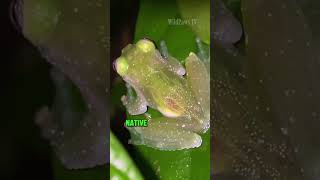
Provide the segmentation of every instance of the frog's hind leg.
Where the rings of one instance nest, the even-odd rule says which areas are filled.
[[[170,151],[171,150],[177,150],[195,148],[200,146],[202,142],[201,136],[191,131],[192,127],[192,124],[182,123],[184,122],[176,119],[171,119],[164,117],[159,117],[161,118],[156,118],[149,121],[148,127],[136,127],[128,128],[131,133],[131,138],[129,142],[130,143],[138,145],[145,145],[157,149]]]
[[[210,75],[207,69],[205,64],[193,53],[190,53],[186,60],[187,80],[188,84],[192,91],[195,96],[198,103],[202,108],[204,112],[206,119],[206,121],[209,121],[210,117]]]
[[[161,41],[160,44],[160,51],[163,57],[166,59],[169,66],[170,70],[181,76],[183,76],[185,73],[185,69],[181,63],[175,58],[171,56],[170,55],[168,51],[167,47],[165,43],[165,41]]]
[[[121,99],[129,114],[133,115],[137,115],[145,113],[147,110],[147,104],[145,99],[140,91],[138,90],[135,91],[128,83],[126,83],[127,89],[127,95],[122,97]]]

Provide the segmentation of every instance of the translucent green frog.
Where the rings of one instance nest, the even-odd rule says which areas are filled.
[[[117,72],[127,84],[128,91],[128,95],[122,97],[122,101],[126,108],[129,114],[134,115],[145,114],[149,121],[148,127],[133,127],[129,128],[131,135],[130,143],[146,145],[161,150],[176,150],[200,147],[202,140],[199,134],[206,132],[210,126],[210,102],[209,67],[205,61],[200,60],[196,54],[191,52],[185,61],[186,68],[176,59],[168,54],[164,42],[161,43],[161,53],[156,49],[154,44],[150,40],[142,39],[134,45],[130,44],[122,50],[122,55],[114,61],[114,66]],[[164,117],[152,118],[148,117],[146,113],[148,106],[159,111]]]

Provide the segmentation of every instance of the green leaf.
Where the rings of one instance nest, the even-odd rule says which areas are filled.
[[[168,0],[158,1],[160,0],[141,0],[140,4],[140,8],[138,16],[137,25],[136,23],[135,41],[137,41],[142,38],[149,38],[156,42],[158,44],[161,39],[165,33],[169,25],[168,22],[172,19],[176,18],[178,14],[177,7],[174,1]]]
[[[196,36],[193,32],[190,27],[186,26],[169,26],[166,32],[161,39],[165,41],[168,48],[169,53],[180,61],[182,61],[183,62],[190,52],[196,52],[196,44],[195,42]]]
[[[170,54],[182,62],[187,57],[190,52],[196,52],[196,44],[195,40],[196,36],[191,27],[186,24],[177,24],[172,22],[172,20],[181,19],[178,7],[175,1],[156,1],[152,0],[148,1],[144,0],[141,3],[136,28],[135,41],[147,37],[154,41],[159,46],[161,40],[165,41]],[[161,179],[201,179],[205,180],[210,178],[210,130],[206,134],[202,135],[203,143],[200,148],[175,151],[163,151],[144,146],[136,146],[137,150],[137,154],[135,160],[141,168],[147,169],[151,169],[151,171],[144,171],[144,176],[148,179],[154,178],[155,176]],[[153,117],[159,116],[158,112],[149,108],[148,113]],[[128,118],[143,118],[143,116],[132,116],[128,115]]]
[[[111,161],[110,170],[110,179],[117,178],[119,178],[141,180],[143,179],[140,173],[131,159],[123,147],[111,131],[110,136],[110,163]]]
[[[129,180],[128,176],[123,172],[116,168],[115,166],[111,165],[110,166],[110,179],[114,178],[124,180]]]
[[[178,3],[181,15],[188,25],[190,26],[197,36],[199,36],[201,40],[208,44],[210,44],[210,0],[200,0],[196,1],[192,0],[177,0]]]
[[[71,128],[64,130],[59,120],[64,121],[55,115],[52,119],[45,116],[41,116],[37,119],[42,131],[44,134],[50,130],[54,130],[54,136],[48,137],[57,155],[66,167],[73,169],[84,168],[90,168],[97,165],[102,165],[106,163],[108,154],[108,149],[107,145],[109,140],[107,132],[109,122],[106,118],[106,112],[108,108],[106,99],[107,79],[109,79],[109,63],[106,61],[108,54],[106,50],[108,46],[107,36],[108,24],[106,11],[108,7],[107,1],[95,2],[78,1],[74,0],[67,1],[57,0],[30,0],[18,4],[20,7],[15,9],[15,13],[19,18],[17,24],[21,25],[22,34],[35,46],[38,47],[39,51],[46,60],[53,66],[64,74],[79,90],[88,110],[83,121],[74,123]],[[59,165],[55,165],[57,179],[72,179],[73,174],[79,180],[77,171],[67,171]],[[79,171],[80,174],[84,173],[83,178],[95,179],[94,171]],[[58,106],[72,115],[75,107],[76,100],[70,109]],[[43,108],[40,111],[42,115],[52,114]],[[103,176],[107,173],[107,168],[103,168]],[[97,173],[97,179],[105,179]],[[46,122],[50,122],[50,126],[46,126]],[[69,174],[71,178],[66,178]],[[58,132],[62,134],[57,136]]]

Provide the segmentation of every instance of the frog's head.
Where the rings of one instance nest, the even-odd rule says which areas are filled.
[[[147,39],[141,39],[134,45],[130,44],[125,47],[122,51],[122,55],[114,61],[114,68],[121,77],[122,75],[122,77],[126,75],[131,65],[133,65],[134,61],[136,61],[136,65],[138,60],[139,60],[141,64],[141,60],[143,61],[147,54],[150,54],[157,50],[153,42]]]
[[[139,40],[136,44],[136,46],[137,50],[142,52],[143,53],[149,53],[155,51],[156,48],[153,42],[147,39],[143,39]]]

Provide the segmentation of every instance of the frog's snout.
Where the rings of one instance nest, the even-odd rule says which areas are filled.
[[[139,40],[136,44],[137,48],[138,48],[142,51],[146,53],[150,52],[155,50],[155,46],[153,42],[147,39],[143,39]]]
[[[129,67],[129,65],[126,58],[121,56],[115,60],[113,64],[114,69],[115,69],[120,76],[124,76],[126,73]]]

